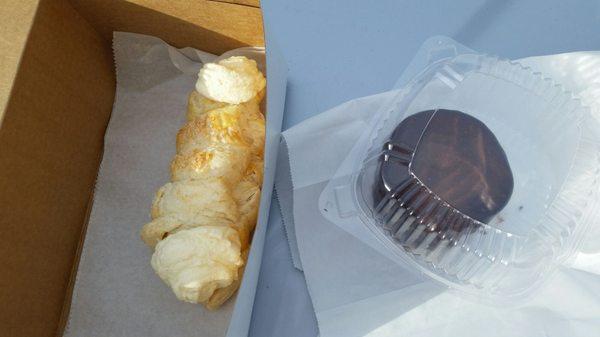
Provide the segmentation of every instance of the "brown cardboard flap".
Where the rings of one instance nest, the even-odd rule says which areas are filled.
[[[222,2],[248,6],[260,8],[260,1],[258,0],[211,0],[209,1]]]
[[[96,32],[65,0],[41,0],[24,49],[0,130],[0,225],[6,240],[0,247],[0,265],[4,271],[0,277],[0,327],[4,336],[51,336],[55,335],[89,197],[95,180],[104,132],[111,110],[114,92],[114,75],[111,51]],[[15,2],[12,6],[19,6],[22,2]]]
[[[115,87],[111,42],[113,30],[136,32],[157,36],[176,46],[190,46],[218,54],[227,50],[248,45],[263,45],[262,19],[260,9],[253,7],[255,0],[234,0],[230,3],[200,0],[22,0],[5,0],[0,7],[1,33],[0,78],[0,226],[5,236],[5,244],[0,245],[0,264],[5,272],[0,277],[0,335],[15,336],[53,336],[62,331],[59,323],[63,303],[69,304],[69,282],[87,215],[86,208],[91,197],[102,150],[104,133],[112,109]]]
[[[16,75],[20,59],[37,7],[37,1],[5,0],[0,7],[0,18],[3,22],[0,26],[0,43],[0,74],[0,125],[5,110],[7,101],[9,97],[15,75]]]
[[[261,10],[257,8],[242,5],[220,2],[201,0],[176,0],[172,1],[152,0],[72,0],[73,5],[93,24],[107,41],[112,40],[112,31],[123,31],[150,35],[158,37],[177,47],[193,47],[216,54],[220,54],[228,50],[245,46],[264,46]]]

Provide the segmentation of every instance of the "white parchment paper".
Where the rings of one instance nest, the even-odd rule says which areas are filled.
[[[318,209],[318,196],[369,120],[371,111],[375,111],[389,93],[350,101],[297,125],[283,133],[289,157],[289,170],[293,184],[292,209],[285,209],[281,200],[282,212],[291,212],[293,221],[286,223],[287,230],[295,233],[290,239],[297,239],[297,259],[301,262],[317,318],[321,337],[338,336],[369,336],[376,337],[409,336],[437,337],[472,336],[503,337],[522,336],[533,337],[594,336],[600,334],[600,225],[591,230],[581,250],[570,265],[562,267],[530,301],[515,308],[501,308],[488,306],[463,299],[455,293],[394,263],[386,257],[386,252],[374,238],[365,241],[371,234],[366,228],[357,226],[355,232],[347,232],[323,218]],[[524,59],[519,61],[561,82],[575,93],[598,114],[600,110],[600,52],[581,52]],[[285,195],[285,185],[277,182],[278,196]],[[309,165],[316,161],[320,162],[319,166]]]
[[[157,38],[129,33],[115,33],[113,45],[117,72],[117,89],[112,115],[106,132],[104,153],[96,185],[93,204],[73,293],[70,314],[64,336],[70,337],[120,336],[133,337],[225,336],[235,303],[234,297],[217,311],[211,312],[198,305],[187,304],[177,300],[170,289],[155,274],[150,265],[151,250],[138,238],[141,227],[150,220],[149,211],[155,191],[169,180],[169,163],[175,152],[175,137],[178,129],[184,124],[188,93],[194,88],[197,73],[203,62],[210,62],[215,56],[189,48],[177,50]]]

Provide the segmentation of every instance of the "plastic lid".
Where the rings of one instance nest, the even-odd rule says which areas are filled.
[[[600,151],[599,126],[579,100],[553,82],[516,63],[476,54],[461,54],[435,61],[380,110],[368,134],[359,141],[349,155],[351,168],[340,169],[324,190],[320,202],[321,210],[328,204],[331,209],[323,215],[342,227],[350,220],[367,225],[399,260],[408,262],[429,276],[452,287],[486,298],[507,299],[523,296],[535,289],[556,266],[573,252],[599,205]]]

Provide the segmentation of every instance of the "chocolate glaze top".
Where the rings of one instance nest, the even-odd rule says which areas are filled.
[[[409,174],[415,177],[436,196],[466,216],[484,223],[500,212],[507,205],[513,190],[514,182],[512,173],[505,153],[492,131],[483,123],[475,118],[459,111],[441,109],[420,112],[405,119],[395,128],[387,147],[397,152],[410,152],[410,158],[408,163],[397,160],[382,160],[379,172],[381,176],[380,185],[375,188],[376,202],[406,179]]]

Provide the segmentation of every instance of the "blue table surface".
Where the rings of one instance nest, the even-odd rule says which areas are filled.
[[[433,35],[446,35],[475,50],[512,59],[530,56],[587,50],[600,50],[600,0],[529,0],[525,1],[503,0],[476,1],[386,0],[373,1],[357,0],[320,1],[316,0],[262,0],[267,44],[276,42],[289,67],[287,95],[283,130],[312,116],[351,99],[384,91],[391,88],[424,40]],[[285,336],[316,336],[319,331],[302,273],[293,268],[277,202],[273,199],[265,249],[249,335],[254,337]]]

